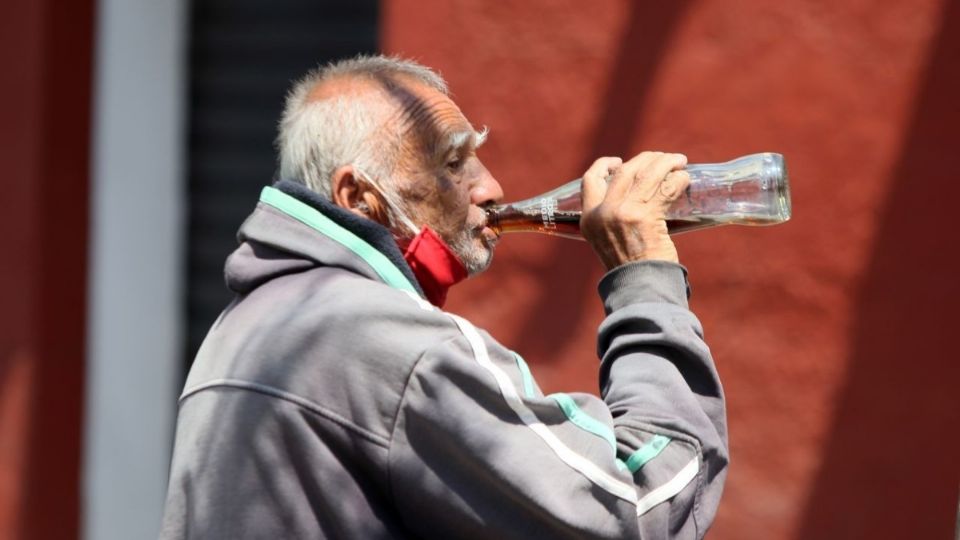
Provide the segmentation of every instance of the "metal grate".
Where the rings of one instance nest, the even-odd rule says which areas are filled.
[[[378,22],[377,0],[274,0],[268,3],[257,0],[194,0],[192,7],[190,74],[187,292],[187,364],[191,363],[209,327],[232,297],[223,282],[223,262],[236,245],[235,234],[242,221],[253,209],[261,187],[271,182],[276,162],[273,141],[286,90],[292,81],[320,62],[377,50]]]

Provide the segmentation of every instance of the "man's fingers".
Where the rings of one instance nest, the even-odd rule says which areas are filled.
[[[649,161],[645,167],[637,172],[631,187],[625,197],[645,203],[649,202],[662,193],[661,187],[668,174],[685,166],[688,159],[682,154],[658,154],[653,160]]]
[[[606,200],[616,203],[636,203],[647,204],[656,199],[665,202],[676,200],[689,183],[689,174],[681,169],[687,164],[687,156],[677,153],[643,152],[625,163],[619,158],[599,158],[584,175],[582,200],[584,211],[588,211]],[[612,178],[609,183],[605,182],[605,178],[612,173]]]
[[[659,193],[665,201],[670,202],[677,200],[684,191],[689,186],[690,180],[690,174],[683,170],[675,170],[668,173],[659,187]]]
[[[582,205],[585,210],[599,205],[606,195],[607,189],[607,185],[606,178],[614,173],[621,167],[623,162],[621,158],[617,157],[603,157],[596,160],[583,175],[582,196]]]
[[[643,152],[625,162],[611,181],[608,188],[608,196],[613,200],[623,200],[634,188],[639,175],[651,165],[655,161],[665,155],[661,152]]]
[[[673,153],[662,155],[652,162],[649,165],[642,173],[646,181],[659,184],[665,179],[670,172],[680,169],[686,165],[688,159],[682,154]]]

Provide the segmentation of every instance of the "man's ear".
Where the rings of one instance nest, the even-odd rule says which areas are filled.
[[[336,169],[331,178],[331,194],[334,204],[361,217],[373,220],[385,226],[389,226],[389,221],[387,217],[386,208],[378,195],[368,183],[364,181],[353,165],[345,165]]]

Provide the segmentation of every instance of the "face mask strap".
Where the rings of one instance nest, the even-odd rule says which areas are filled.
[[[383,198],[386,202],[388,207],[388,212],[391,217],[399,221],[401,225],[407,229],[412,236],[416,236],[420,230],[408,216],[402,211],[399,203],[389,191],[384,189],[369,175],[356,165],[353,165],[355,171],[358,176],[376,190]]]

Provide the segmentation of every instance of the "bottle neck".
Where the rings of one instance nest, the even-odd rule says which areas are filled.
[[[525,205],[521,203],[497,207],[487,210],[488,224],[498,235],[519,232],[533,232],[582,240],[580,233],[580,224],[581,210],[575,210],[557,211],[555,200],[547,198],[538,198],[539,205]]]

